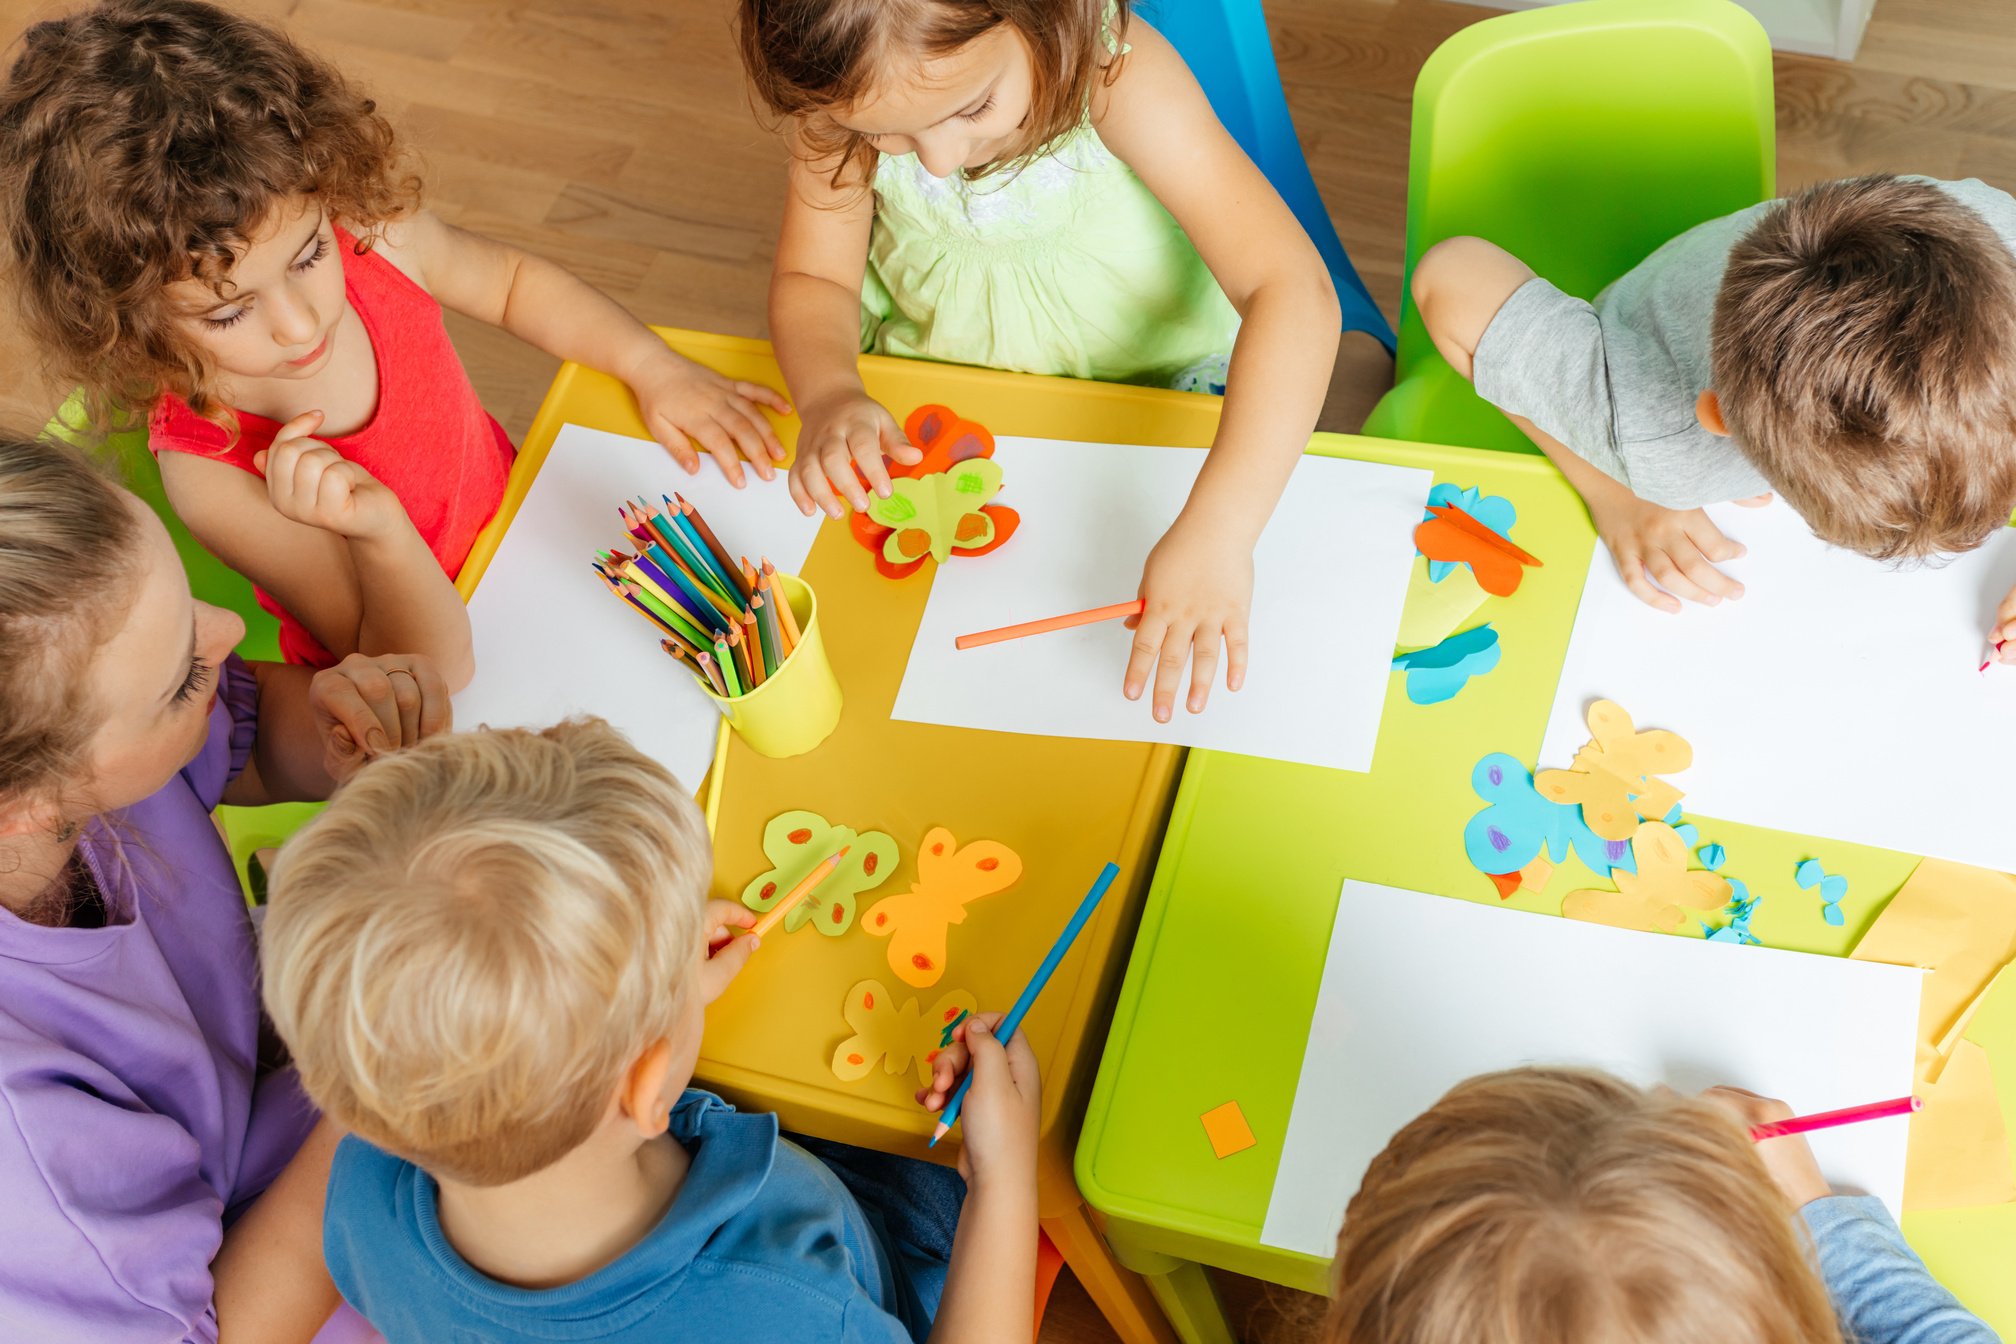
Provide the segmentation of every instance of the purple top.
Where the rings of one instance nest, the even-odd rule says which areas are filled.
[[[256,724],[257,687],[249,669],[234,657],[225,666],[207,741],[198,755],[156,795],[91,825],[79,847],[107,902],[106,928],[51,928],[29,924],[0,909],[0,1246],[0,1336],[51,1342],[215,1341],[210,1262],[221,1246],[224,1224],[278,1174],[317,1118],[288,1071],[257,1076],[260,1014],[254,932],[232,862],[209,813],[249,757]]]

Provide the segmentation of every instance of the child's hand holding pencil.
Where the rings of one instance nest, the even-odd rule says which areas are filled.
[[[961,1111],[964,1137],[958,1161],[959,1172],[971,1185],[985,1181],[1018,1182],[1032,1189],[1041,1101],[1041,1084],[1037,1062],[1024,1034],[1018,1031],[1005,1047],[993,1035],[1004,1014],[990,1013],[968,1016],[955,1030],[953,1043],[934,1058],[931,1085],[914,1093],[916,1101],[928,1111],[941,1114],[961,1077],[970,1071],[973,1081],[967,1089]]]

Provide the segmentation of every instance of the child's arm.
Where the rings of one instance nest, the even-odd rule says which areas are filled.
[[[289,421],[254,463],[264,474],[264,483],[233,466],[180,452],[162,453],[160,463],[167,498],[200,543],[291,611],[323,646],[339,658],[351,654],[413,653],[431,658],[452,689],[460,690],[473,677],[474,663],[468,614],[454,586],[414,527],[397,498],[365,471],[310,435],[320,422],[319,411]]]
[[[1034,1334],[1034,1287],[1038,1225],[1036,1199],[1036,1146],[1042,1095],[1037,1063],[1025,1037],[1019,1031],[1005,1048],[992,1034],[1002,1015],[984,1014],[967,1018],[954,1045],[935,1059],[931,1087],[915,1094],[928,1111],[940,1112],[969,1061],[974,1078],[960,1110],[961,1148],[958,1166],[969,1190],[959,1218],[946,1285],[930,1339],[936,1344],[1025,1344]]]
[[[1522,416],[1508,415],[1580,493],[1629,590],[1650,606],[1677,614],[1681,598],[1709,605],[1742,595],[1742,585],[1714,566],[1742,555],[1745,547],[1722,534],[1702,509],[1675,510],[1649,503]],[[1417,264],[1412,283],[1413,297],[1432,341],[1457,374],[1474,381],[1475,354],[1488,326],[1511,295],[1535,275],[1523,262],[1480,238],[1453,238],[1434,245]]]
[[[738,488],[745,482],[738,455],[745,456],[765,481],[785,453],[758,405],[789,415],[791,407],[778,393],[761,385],[727,379],[671,351],[657,335],[612,299],[557,264],[520,249],[446,224],[429,211],[387,228],[380,246],[386,256],[449,308],[499,327],[549,354],[606,371],[630,386],[647,430],[691,473],[700,470],[695,441],[715,458],[725,476]]]
[[[323,799],[367,761],[451,728],[452,712],[447,684],[425,657],[395,655],[372,658],[353,654],[334,668],[317,671],[296,665],[261,663],[251,665],[258,684],[258,727],[251,760],[225,791],[223,802],[237,806]]]
[[[1252,582],[1251,553],[1313,432],[1334,365],[1342,318],[1327,267],[1292,213],[1219,122],[1200,88],[1174,49],[1146,23],[1133,21],[1126,30],[1132,47],[1115,82],[1094,96],[1094,125],[1107,147],[1130,166],[1181,225],[1241,317],[1218,432],[1184,509],[1146,562],[1140,592],[1146,598],[1125,679],[1126,694],[1137,699],[1153,674],[1155,718],[1168,721],[1186,661],[1192,665],[1187,708],[1204,709],[1224,643],[1227,687],[1236,691],[1244,680]]]
[[[212,1263],[213,1297],[219,1344],[285,1344],[311,1341],[342,1301],[325,1266],[323,1251],[323,1208],[331,1161],[343,1131],[325,1118],[319,1122],[281,1173],[226,1231],[221,1248]]]
[[[830,166],[807,161],[794,139],[785,206],[769,296],[769,321],[779,364],[801,414],[801,428],[789,479],[793,496],[807,517],[818,507],[836,520],[843,516],[841,497],[858,512],[869,504],[855,467],[881,497],[891,493],[883,455],[909,465],[921,458],[890,414],[867,394],[858,373],[861,293],[875,205],[868,187],[835,188],[830,180]]]

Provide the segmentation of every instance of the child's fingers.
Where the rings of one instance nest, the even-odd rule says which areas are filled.
[[[751,934],[743,937],[732,937],[718,947],[710,951],[708,965],[712,974],[715,996],[719,994],[743,969],[761,944],[761,937]]]
[[[746,481],[737,444],[723,426],[711,421],[699,427],[686,430],[717,463],[722,473],[734,488],[742,489]]]
[[[298,415],[281,425],[274,435],[270,446],[278,448],[291,441],[312,435],[324,421],[324,414],[319,410],[312,410]]]
[[[446,682],[431,659],[415,655],[403,655],[397,661],[398,668],[413,678],[421,696],[421,706],[417,727],[420,740],[448,731],[452,727],[453,715],[451,695]]]
[[[649,422],[653,435],[688,475],[696,475],[700,469],[698,454],[690,438],[666,417],[660,414],[653,416]]]
[[[1164,635],[1157,660],[1152,706],[1155,720],[1160,724],[1170,721],[1185,665],[1189,661],[1196,632],[1194,625],[1186,621],[1171,624]]]
[[[788,416],[793,413],[792,405],[783,394],[765,385],[744,381],[738,381],[734,383],[734,391],[745,400],[767,406],[781,415]]]
[[[835,493],[827,466],[831,462],[847,463],[844,448],[823,451],[814,455],[802,478],[807,492],[815,504],[829,517],[837,520],[843,516],[845,511]]]
[[[878,497],[889,498],[893,491],[885,460],[880,436],[856,435],[849,438],[854,460],[867,485]],[[866,495],[858,508],[866,508]]]
[[[1018,1030],[1006,1046],[1006,1062],[1017,1091],[1032,1108],[1040,1106],[1041,1089],[1040,1068],[1032,1047],[1024,1032]]]
[[[1671,615],[1680,611],[1680,603],[1676,598],[1657,589],[1648,579],[1643,559],[1634,551],[1617,551],[1614,557],[1620,575],[1630,592],[1646,604]]]
[[[389,734],[397,731],[396,712],[379,672],[375,683],[363,675],[365,667],[325,671],[315,678],[315,698],[328,731],[342,730],[367,757],[392,750],[393,742]],[[374,696],[383,699],[389,713],[381,713],[373,703]]]
[[[761,451],[748,453],[752,461],[760,465],[784,460],[785,452],[774,429],[758,408],[746,400],[733,403],[733,410],[747,422],[753,432],[756,446]]]
[[[806,484],[808,472],[806,468],[811,465],[808,457],[792,467],[787,476],[787,486],[790,496],[797,504],[802,514],[808,517],[812,516],[818,508]]]
[[[1199,625],[1193,640],[1190,689],[1186,704],[1187,711],[1193,714],[1202,712],[1208,702],[1220,656],[1219,652],[1223,637],[1221,627],[1208,622]]]
[[[1147,685],[1150,673],[1159,657],[1167,629],[1167,622],[1164,616],[1151,607],[1146,609],[1136,626],[1123,686],[1124,693],[1129,700],[1139,700]]]
[[[1242,688],[1246,676],[1249,646],[1248,628],[1244,615],[1239,615],[1227,621],[1225,629],[1225,636],[1227,652],[1227,690],[1237,692]]]
[[[879,438],[884,454],[903,465],[913,465],[922,459],[922,451],[910,442],[893,420],[885,417],[879,426]]]

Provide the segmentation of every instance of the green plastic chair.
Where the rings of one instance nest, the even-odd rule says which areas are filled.
[[[1771,198],[1775,181],[1772,65],[1768,37],[1754,17],[1727,0],[1582,0],[1483,20],[1449,38],[1425,63],[1415,84],[1405,249],[1407,282],[1421,253],[1445,237],[1475,235],[1497,243],[1569,294],[1590,298],[1669,239],[1695,225]],[[1527,452],[1539,450],[1439,357],[1404,286],[1394,388],[1377,404],[1362,432],[1380,437]]]
[[[118,469],[124,484],[154,510],[167,529],[189,577],[192,593],[198,600],[236,612],[244,621],[247,633],[236,649],[246,661],[281,661],[278,621],[257,604],[252,584],[213,555],[190,534],[167,501],[156,462],[148,448],[145,427],[106,435],[101,451]],[[261,808],[219,807],[216,812],[247,896],[263,899],[264,881],[254,858],[258,851],[278,846],[321,810],[322,804],[284,803]],[[73,393],[45,428],[45,434],[90,452],[95,442],[80,394]]]

